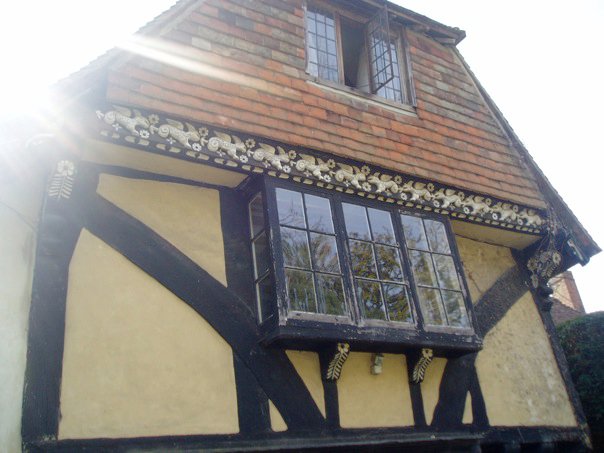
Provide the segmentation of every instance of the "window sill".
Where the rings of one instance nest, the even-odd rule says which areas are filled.
[[[358,101],[364,102],[393,112],[417,118],[416,108],[413,106],[396,102],[346,86],[321,79],[315,77],[309,76],[307,83],[320,89]]]
[[[339,342],[349,343],[353,351],[384,353],[402,353],[420,348],[432,348],[437,355],[450,357],[478,351],[482,348],[482,341],[475,333],[467,329],[445,329],[419,331],[413,326],[392,325],[388,326],[384,324],[376,325],[335,324],[308,319],[295,319],[289,318],[285,324],[273,325],[266,329],[262,344],[266,346],[303,350],[318,351],[329,345]]]

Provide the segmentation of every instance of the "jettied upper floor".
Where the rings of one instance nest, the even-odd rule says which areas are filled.
[[[64,125],[49,148],[59,155],[47,189],[38,242],[32,302],[23,436],[26,444],[69,448],[83,437],[99,447],[123,446],[97,437],[138,437],[131,442],[162,448],[172,440],[153,436],[186,434],[190,446],[297,448],[310,445],[325,446],[348,442],[407,441],[416,434],[423,441],[462,439],[467,447],[479,437],[503,443],[582,440],[581,412],[551,330],[538,308],[546,306],[548,278],[578,262],[585,263],[600,250],[544,176],[456,50],[465,34],[388,2],[368,0],[182,0],[145,27],[123,47],[109,52],[57,86]],[[283,341],[283,349],[269,347],[255,315],[256,309],[253,293],[247,202],[255,184],[320,195],[342,205],[357,204],[399,215],[452,220],[451,250],[442,256],[451,263],[456,235],[460,244],[458,270],[489,277],[472,288],[472,335],[422,330],[421,321],[407,329],[369,329],[358,337],[362,322],[295,332],[312,345]],[[155,382],[173,382],[158,374],[151,380],[129,381],[130,387],[115,385],[93,370],[107,358],[121,371],[134,369],[130,363],[149,365],[146,344],[139,362],[122,353],[140,331],[154,332],[153,306],[167,310],[167,300],[191,317],[197,328],[171,329],[165,337],[209,334],[222,348],[200,338],[207,354],[203,362],[197,353],[190,363],[226,368],[232,387],[205,370],[181,381],[190,387],[208,381],[216,391],[193,391],[168,410],[139,412],[160,421],[156,431],[112,408],[101,389],[155,389]],[[352,355],[340,383],[324,378],[334,344],[345,362],[347,351],[340,341],[351,339]],[[183,406],[209,426],[228,422],[227,428],[173,430],[161,417],[188,421]],[[132,290],[143,316],[115,316],[131,294],[121,295],[138,274],[141,284]],[[229,418],[202,410],[207,395],[229,396]],[[424,384],[405,375],[430,364],[432,350],[422,359],[422,348],[434,348],[435,361]],[[366,366],[371,354],[385,353],[382,381]],[[273,219],[272,232],[286,230],[268,204],[264,218]],[[339,213],[340,236],[332,232],[346,254],[345,222]],[[92,415],[100,407],[112,424],[109,431]],[[108,334],[116,326],[125,326],[123,344]],[[273,253],[273,273],[283,272],[282,254]],[[149,343],[163,350],[164,337],[149,335]],[[93,331],[108,341],[81,342]],[[351,302],[355,275],[348,271],[348,293]],[[505,372],[497,373],[501,357],[509,358]],[[539,350],[536,367],[526,345]],[[309,333],[331,336],[320,345]],[[109,285],[96,278],[95,272],[107,272]],[[175,392],[157,390],[169,402]],[[143,396],[141,407],[160,398]],[[561,396],[565,410],[552,411]],[[390,398],[389,384],[402,399]],[[130,321],[140,321],[140,330],[131,329]],[[119,400],[128,408],[130,393]],[[130,423],[146,429],[127,431]],[[550,377],[556,391],[544,387]],[[390,332],[403,338],[393,344]],[[106,356],[89,352],[98,347]]]

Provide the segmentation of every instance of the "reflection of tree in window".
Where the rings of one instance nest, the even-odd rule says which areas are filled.
[[[409,295],[403,271],[399,248],[396,243],[391,214],[386,211],[344,203],[343,208],[350,252],[351,265],[356,289],[357,302],[365,319],[377,319],[404,322],[412,322]]]
[[[344,293],[336,238],[332,221],[330,201],[325,198],[279,188],[276,191],[281,237],[281,241],[286,277],[286,285],[290,310],[297,311],[342,315],[346,314]]]
[[[404,232],[420,304],[426,325],[446,325],[458,327],[469,327],[469,321],[459,279],[448,240],[444,223],[431,219],[424,219],[408,215],[401,215]]]

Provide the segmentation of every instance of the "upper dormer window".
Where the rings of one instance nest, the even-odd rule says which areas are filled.
[[[306,13],[306,35],[307,69],[310,74],[321,80],[347,86],[351,88],[367,94],[372,94],[398,103],[411,104],[412,100],[409,81],[407,63],[404,53],[403,31],[398,27],[390,29],[387,8],[381,8],[371,17],[363,18],[334,9],[320,8],[313,4],[309,4]]]

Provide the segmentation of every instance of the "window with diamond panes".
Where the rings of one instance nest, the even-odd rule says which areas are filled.
[[[274,298],[274,288],[270,266],[271,261],[270,258],[267,234],[265,227],[264,208],[263,199],[259,193],[252,200],[249,205],[249,213],[251,229],[252,247],[252,251],[254,266],[254,279],[259,320],[264,321],[269,315],[272,302]]]
[[[351,267],[354,283],[354,289],[361,315],[365,319],[372,319],[410,323],[413,322],[410,304],[408,283],[403,270],[402,259],[399,246],[396,239],[390,212],[348,203],[342,203],[349,247]]]
[[[339,78],[338,71],[338,61],[335,20],[332,14],[318,10],[314,10],[309,8],[306,13],[306,25],[308,69],[309,73],[320,78],[337,82]]]
[[[277,188],[276,194],[279,228],[284,267],[288,306],[288,311],[347,316],[339,253],[333,221],[331,203],[329,199],[306,193]]]
[[[461,285],[444,224],[437,220],[401,214],[401,219],[420,306],[425,324],[435,326],[447,326],[469,328],[470,324],[466,309]]]

